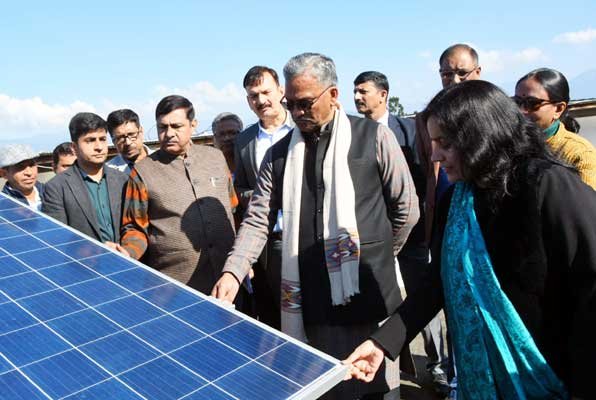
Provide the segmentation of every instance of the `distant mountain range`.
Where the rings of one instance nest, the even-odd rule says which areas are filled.
[[[592,69],[587,71],[572,79],[569,83],[570,84],[571,98],[574,100],[596,98],[596,69]]]

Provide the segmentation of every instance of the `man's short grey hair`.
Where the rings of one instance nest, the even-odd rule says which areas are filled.
[[[238,123],[241,131],[243,130],[243,123],[239,116],[233,113],[227,112],[222,112],[216,116],[212,122],[212,131],[214,134],[218,123],[219,123],[226,120],[232,120]]]
[[[335,65],[332,59],[324,55],[317,53],[302,53],[291,58],[286,64],[283,71],[286,82],[290,82],[294,77],[305,74],[310,75],[317,79],[323,86],[333,86],[337,85],[337,77]]]

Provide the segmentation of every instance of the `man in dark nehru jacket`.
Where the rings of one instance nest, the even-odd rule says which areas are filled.
[[[401,301],[393,260],[405,242],[419,215],[418,201],[405,159],[393,133],[387,128],[373,121],[347,116],[338,101],[339,94],[334,62],[322,54],[304,53],[291,58],[284,68],[287,107],[296,125],[292,131],[269,149],[261,166],[256,186],[231,254],[228,258],[222,275],[211,293],[220,299],[232,300],[237,293],[240,283],[258,257],[276,220],[278,210],[283,209],[283,225],[281,287],[282,291],[281,322],[282,331],[338,358],[347,356],[359,341],[368,337]],[[324,396],[329,399],[381,399],[388,388],[383,374],[378,374],[378,379],[369,384],[341,383]]]

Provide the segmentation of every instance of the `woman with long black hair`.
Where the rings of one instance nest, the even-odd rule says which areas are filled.
[[[555,154],[566,162],[574,166],[578,171],[582,180],[596,190],[596,149],[589,141],[578,135],[580,127],[579,123],[568,114],[568,104],[570,100],[568,81],[563,74],[553,69],[541,68],[532,71],[525,75],[516,83],[514,100],[518,105],[523,114],[529,119],[537,124],[543,131],[548,145]]]
[[[455,351],[458,376],[458,399],[566,399],[570,396],[592,398],[596,343],[593,337],[596,325],[596,192],[582,182],[574,169],[555,158],[546,145],[543,132],[523,116],[513,101],[494,85],[483,81],[467,81],[442,90],[429,104],[425,114],[433,148],[432,159],[441,163],[453,185],[445,195],[437,211],[438,235],[433,245],[432,265],[425,288],[410,294],[389,320],[345,361],[350,367],[350,376],[366,381],[372,379],[384,355],[395,357],[440,309],[444,306]]]

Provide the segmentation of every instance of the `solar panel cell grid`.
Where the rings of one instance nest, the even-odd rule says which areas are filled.
[[[104,246],[82,236],[68,228],[1,195],[0,200],[0,388],[0,399],[182,399],[289,399],[315,398],[341,380],[345,370],[336,360],[295,341],[236,312],[222,307],[203,296],[136,262],[113,253]]]

